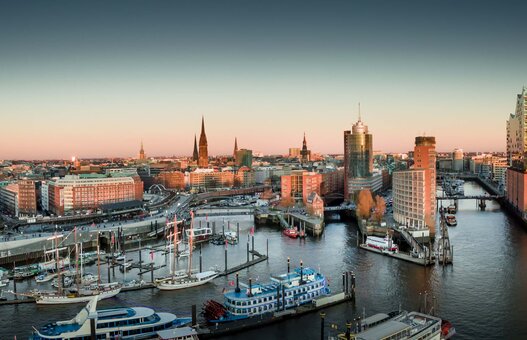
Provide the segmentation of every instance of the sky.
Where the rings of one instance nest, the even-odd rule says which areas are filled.
[[[459,147],[469,151],[505,151],[506,121],[515,108],[516,95],[527,82],[525,30],[526,1],[415,0],[315,1],[233,1],[6,1],[0,0],[0,159],[56,159],[137,156],[142,139],[147,156],[191,155],[195,133],[199,138],[201,117],[205,118],[209,155],[232,154],[235,136],[239,147],[269,154],[286,154],[289,147],[301,147],[305,131],[309,150],[322,153],[343,153],[343,134],[357,119],[360,101],[362,118],[373,135],[374,149],[389,152],[405,152],[412,149],[415,135],[435,135],[439,152]]]

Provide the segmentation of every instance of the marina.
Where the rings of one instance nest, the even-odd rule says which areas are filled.
[[[437,314],[447,317],[457,329],[456,338],[466,338],[463,334],[481,334],[486,328],[467,313],[459,314],[455,306],[468,304],[463,299],[466,288],[455,279],[461,275],[480,291],[484,292],[488,289],[477,283],[486,272],[466,272],[462,266],[464,262],[490,261],[488,257],[475,257],[471,250],[472,239],[465,241],[461,229],[451,229],[449,236],[456,242],[458,267],[455,272],[440,266],[426,268],[357,248],[357,225],[352,222],[328,222],[324,234],[319,238],[308,237],[304,240],[286,238],[272,226],[258,226],[255,233],[255,249],[269,249],[270,257],[258,263],[218,278],[210,284],[180,292],[177,299],[171,297],[171,293],[152,289],[149,271],[142,275],[146,282],[143,286],[124,288],[116,297],[98,302],[103,307],[130,305],[144,305],[173,312],[177,315],[191,315],[190,305],[200,306],[207,301],[221,297],[223,289],[233,289],[235,282],[235,272],[239,273],[240,280],[247,283],[250,278],[259,283],[271,274],[284,272],[284,257],[291,257],[291,263],[303,261],[315,268],[322,267],[332,290],[340,291],[342,267],[355,271],[358,283],[356,290],[355,305],[350,303],[339,304],[324,310],[326,317],[325,333],[337,336],[336,330],[330,328],[330,323],[344,324],[363,312],[354,306],[367,306],[367,310],[373,312],[386,312],[386,302],[395,310],[399,303],[410,310],[417,307],[413,301],[417,301],[420,292],[433,291],[437,302]],[[260,322],[256,319],[246,320],[247,325],[227,335],[232,339],[251,337],[257,339],[304,336],[309,337],[320,332],[320,315],[310,312],[292,317],[284,315],[275,322],[288,319],[277,326],[261,321],[267,326],[258,331],[251,329]],[[469,203],[460,202],[458,216],[464,220],[464,227],[469,231],[474,230],[492,232],[498,237],[503,230],[519,233],[524,231],[515,226],[496,228],[497,218],[508,219],[502,212],[497,213],[499,206],[491,206],[484,212],[478,211]],[[38,306],[23,299],[11,300],[16,306],[0,305],[1,309],[13,311],[7,317],[7,322],[18,322],[28,330],[60,317],[50,308],[45,316],[36,316],[34,321],[24,320],[23,316]],[[227,246],[229,267],[245,264],[247,258],[247,248],[251,251],[250,227],[241,226],[241,238],[249,241]],[[202,244],[202,254],[205,269],[211,266],[224,267],[225,246]],[[153,266],[159,267],[156,277],[169,272],[170,259],[161,252],[154,252]],[[126,257],[135,263],[139,261],[139,253],[146,264],[150,264],[151,252],[149,244],[141,251],[127,251]],[[400,285],[400,280],[391,274],[395,269],[403,281],[411,277],[418,278],[411,290]],[[399,297],[379,298],[384,286],[395,289]],[[23,291],[35,286],[35,280],[18,281],[18,290]],[[102,281],[107,282],[107,273],[113,274],[103,262],[101,270]],[[140,269],[133,267],[125,276],[135,280]],[[184,258],[176,262],[177,270],[185,270],[188,264]],[[479,242],[489,249],[493,249],[493,243],[480,237]],[[79,305],[63,306],[61,310],[70,310],[74,316]],[[87,272],[98,273],[94,264],[85,267]],[[11,337],[15,334],[0,330],[0,337]],[[116,271],[113,278],[123,280],[123,273]],[[450,295],[438,294],[442,289],[449,289]],[[516,242],[523,239],[517,234],[512,240]],[[195,290],[199,290],[200,297],[196,299]],[[478,190],[467,183],[469,190]],[[22,337],[25,333],[21,330],[17,335]],[[374,272],[368,270],[372,266],[376,268]],[[491,313],[494,317],[499,319],[499,315]],[[493,300],[492,305],[501,305]],[[480,301],[485,306],[489,304],[484,301]],[[199,250],[194,255],[199,257]],[[222,337],[219,331],[216,336]]]

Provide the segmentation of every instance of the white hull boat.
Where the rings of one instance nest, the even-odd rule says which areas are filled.
[[[116,287],[101,290],[89,291],[86,295],[81,294],[79,295],[73,294],[61,295],[53,293],[54,294],[48,294],[38,293],[34,296],[37,304],[62,304],[83,303],[91,301],[96,295],[97,300],[101,300],[110,298],[116,296],[121,290],[121,286],[117,285]]]
[[[156,287],[161,290],[175,290],[188,288],[202,285],[207,283],[218,277],[219,273],[216,271],[207,271],[193,274],[189,277],[188,275],[178,278],[163,280],[162,282],[156,283]]]

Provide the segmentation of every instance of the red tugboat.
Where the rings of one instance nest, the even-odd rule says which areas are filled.
[[[283,235],[287,236],[291,238],[297,238],[299,235],[297,229],[293,227],[294,228],[287,228],[283,230]]]

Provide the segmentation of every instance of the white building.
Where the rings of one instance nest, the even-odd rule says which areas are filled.
[[[49,185],[46,181],[42,181],[41,184],[40,191],[41,189],[41,206],[43,211],[49,211]]]
[[[406,226],[416,228],[422,228],[426,227],[426,217],[427,213],[425,207],[425,169],[410,169],[412,170],[397,171],[393,173],[392,185],[393,191],[393,215],[395,220],[399,223]]]

